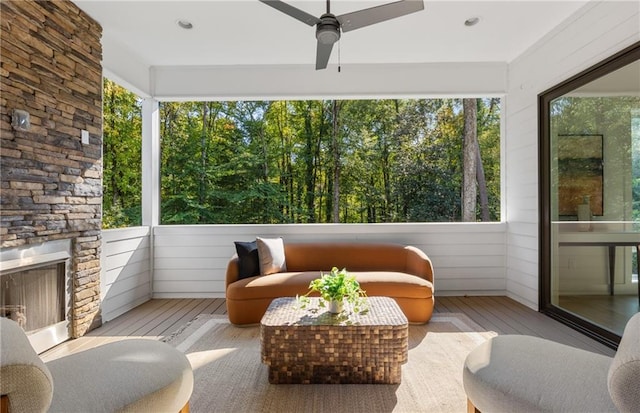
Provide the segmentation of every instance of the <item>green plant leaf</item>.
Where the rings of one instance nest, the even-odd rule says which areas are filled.
[[[366,292],[361,289],[360,285],[354,276],[349,274],[345,268],[339,270],[334,266],[329,273],[321,274],[321,277],[310,282],[309,286],[309,290],[304,296],[296,297],[302,308],[306,308],[309,302],[309,294],[315,292],[321,295],[321,299],[319,305],[321,307],[325,307],[325,302],[346,300],[353,307],[354,311],[359,312],[365,311],[367,308]]]

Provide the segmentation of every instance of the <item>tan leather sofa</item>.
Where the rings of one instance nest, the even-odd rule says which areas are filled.
[[[329,272],[332,267],[346,268],[349,273],[354,274],[368,296],[386,296],[394,298],[410,323],[427,323],[431,317],[434,305],[433,288],[433,268],[430,260],[425,253],[415,247],[390,244],[326,243],[284,243],[287,271],[268,275],[238,279],[238,256],[232,257],[227,266],[226,281],[226,302],[229,320],[235,324],[253,324],[259,322],[273,298],[288,297],[305,294],[308,290],[309,283],[323,272]]]

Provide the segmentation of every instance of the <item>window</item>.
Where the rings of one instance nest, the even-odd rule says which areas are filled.
[[[500,221],[500,98],[473,99],[475,110],[463,111],[463,99],[257,101],[160,103],[161,161],[161,224],[314,223],[449,222],[462,220],[463,144],[465,133],[465,116],[475,112],[476,137],[479,149],[475,150],[477,165],[471,172],[477,187],[477,196],[473,199],[476,221]]]
[[[118,228],[141,225],[141,101],[137,96],[113,82],[105,78],[103,86],[103,229]]]

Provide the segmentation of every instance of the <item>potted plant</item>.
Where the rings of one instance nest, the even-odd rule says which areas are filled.
[[[349,275],[346,269],[339,270],[334,266],[329,273],[321,274],[321,277],[312,281],[309,286],[309,290],[304,296],[297,296],[297,300],[301,304],[301,308],[306,308],[306,305],[310,302],[309,295],[315,292],[320,294],[321,299],[319,305],[321,307],[326,307],[325,301],[329,306],[329,312],[339,314],[343,308],[344,300],[351,304],[355,312],[360,312],[364,310],[366,306],[366,292],[360,288],[360,285],[354,275]]]

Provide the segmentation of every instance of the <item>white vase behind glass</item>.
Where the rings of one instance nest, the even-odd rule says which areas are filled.
[[[590,196],[583,196],[583,204],[578,205],[577,209],[578,229],[581,231],[589,231],[591,228],[591,219],[592,219],[590,203]]]

